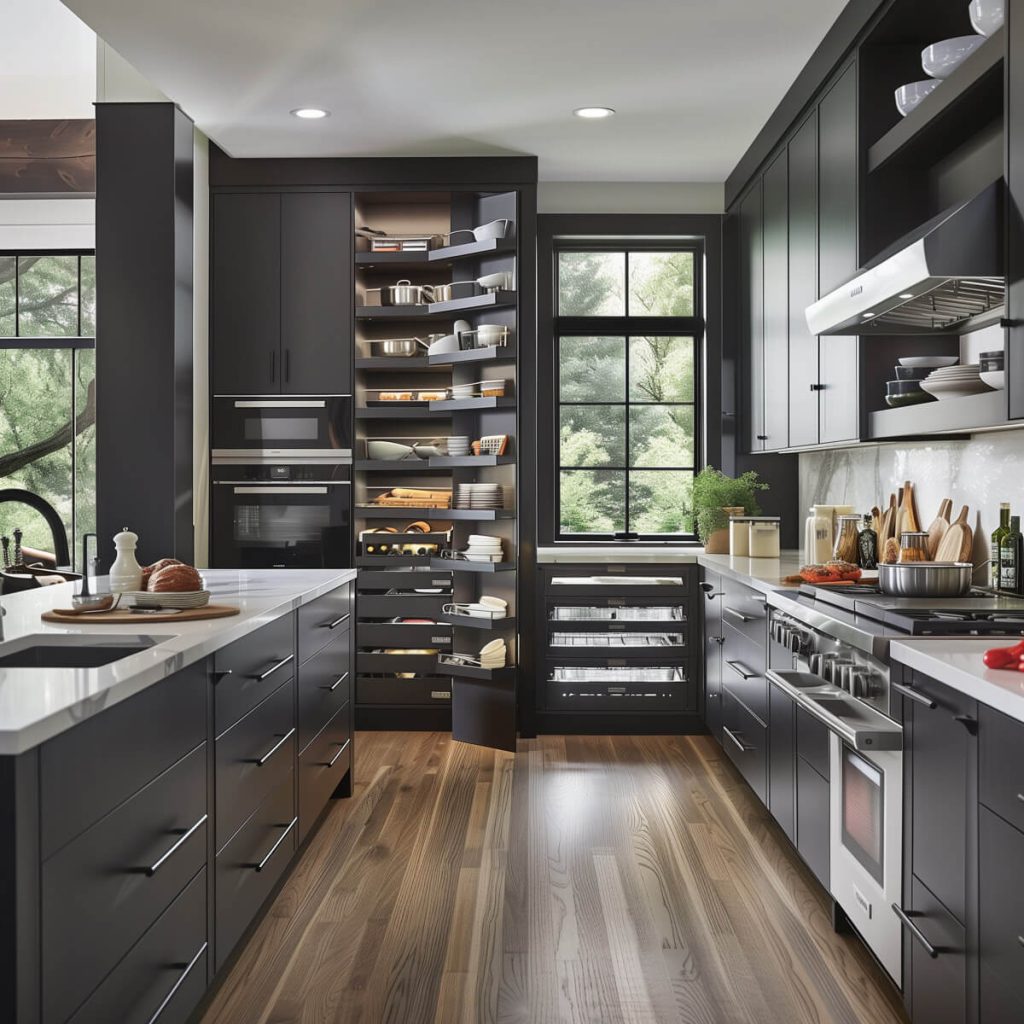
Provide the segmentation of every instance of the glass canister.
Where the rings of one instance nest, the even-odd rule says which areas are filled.
[[[839,515],[837,534],[833,551],[833,558],[856,565],[859,561],[859,526],[861,519],[860,515],[850,514]]]
[[[731,516],[729,530],[730,556],[749,557],[749,524],[752,517],[742,516]]]
[[[925,531],[906,531],[900,534],[900,548],[899,559],[900,563],[929,561],[928,547],[929,533]]]
[[[820,510],[821,506],[812,506],[808,517],[805,522],[804,535],[804,555],[803,559],[805,564],[820,564],[828,561],[831,556],[832,544],[832,522],[831,509],[823,514]]]
[[[780,517],[751,517],[748,521],[749,536],[748,549],[750,558],[780,558],[780,535],[781,521]]]

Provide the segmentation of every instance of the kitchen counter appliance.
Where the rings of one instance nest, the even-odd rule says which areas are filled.
[[[352,459],[353,450],[353,401],[351,395],[317,396],[214,396],[212,403],[212,443],[214,459],[253,458],[294,461],[300,459],[322,460],[327,457]]]

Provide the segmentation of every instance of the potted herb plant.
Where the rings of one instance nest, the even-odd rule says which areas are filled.
[[[691,512],[697,533],[708,554],[726,554],[729,550],[729,517],[733,515],[759,515],[761,511],[756,492],[767,490],[770,485],[760,482],[757,472],[747,471],[737,478],[731,478],[713,467],[707,466],[696,476],[693,483]]]

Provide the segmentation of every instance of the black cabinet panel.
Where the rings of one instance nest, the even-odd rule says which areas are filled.
[[[769,684],[769,731],[768,807],[774,818],[792,842],[796,842],[796,780],[795,717],[796,707],[792,699],[773,685]]]
[[[710,588],[702,599],[703,611],[705,666],[705,720],[710,733],[721,743],[722,739],[722,682],[723,664],[722,599],[721,595],[722,579],[716,574],[705,572],[704,583]]]
[[[327,647],[319,652],[300,667],[298,681],[298,751],[302,751],[324,726],[351,698],[354,688],[354,681],[352,677],[353,658],[351,644],[352,631],[346,631]]]
[[[768,684],[766,676],[765,651],[755,643],[733,629],[726,623],[723,631],[726,638],[723,648],[723,686],[741,701],[759,720],[763,725],[768,723]]]
[[[979,710],[980,801],[1024,832],[1024,725],[995,710],[982,705]]]
[[[353,584],[346,584],[302,607],[298,612],[298,659],[303,662],[351,627],[354,598]],[[399,605],[403,616],[412,614],[404,598],[399,598],[394,602]],[[392,608],[390,618],[400,613]]]
[[[788,245],[789,343],[789,443],[794,446],[815,445],[819,440],[818,392],[812,389],[819,383],[818,338],[809,332],[804,311],[818,298],[818,190],[817,186],[818,150],[817,112],[815,110],[802,124],[789,143]]]
[[[858,173],[856,67],[852,64],[839,78],[822,99],[819,108],[819,276],[821,293],[826,294],[855,274],[858,268],[857,239],[857,177]]]
[[[915,1024],[965,1024],[967,1018],[967,975],[966,934],[964,928],[917,878],[913,878],[910,899],[906,908],[914,925],[939,955],[932,957],[920,941],[911,934],[905,934],[904,941],[909,944],[910,978],[906,980],[912,1017]],[[1007,1018],[982,1016],[983,1021],[1011,1020]]]
[[[278,392],[281,387],[280,347],[281,313],[281,196],[274,194],[223,194],[212,197],[211,331],[212,389],[215,394],[261,394]]]
[[[803,708],[798,708],[796,718],[796,743],[797,753],[827,781],[830,777],[830,735],[827,727]]]
[[[350,194],[346,193],[292,193],[281,196],[281,392],[292,394],[350,394],[352,383],[352,228]]]
[[[788,153],[784,150],[765,171],[763,178],[763,329],[762,389],[764,398],[763,450],[776,451],[788,446],[789,365],[788,238]]]
[[[762,803],[767,803],[767,728],[738,700],[726,689],[723,694],[723,721],[724,749]]]
[[[740,354],[743,410],[745,418],[743,440],[747,451],[762,451],[764,444],[764,332],[763,321],[764,303],[762,203],[761,182],[759,178],[742,202],[739,210],[740,262],[739,286],[742,305]]]
[[[798,756],[796,760],[797,786],[797,815],[796,819],[797,847],[805,862],[824,887],[828,890],[830,879],[830,784],[806,760]]]
[[[1006,107],[1005,124],[1012,127],[1007,140],[1006,182],[1007,186],[1007,283],[1006,316],[1012,326],[1005,333],[1006,368],[1009,414],[1011,419],[1024,419],[1024,132],[1020,127],[1024,122],[1024,23],[1019,4],[1010,4],[1006,29],[1007,41]]]
[[[299,756],[298,771],[299,813],[299,843],[305,838],[343,777],[350,768],[352,760],[351,723],[352,703],[347,703],[324,727]]]

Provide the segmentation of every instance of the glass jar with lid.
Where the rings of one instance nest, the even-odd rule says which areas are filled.
[[[749,525],[751,521],[751,517],[741,515],[730,517],[729,536],[729,552],[732,557],[749,557]]]
[[[748,521],[749,536],[748,545],[749,558],[780,558],[780,537],[781,521],[780,517],[750,517]]]
[[[900,544],[899,563],[926,561],[930,560],[928,550],[929,533],[925,531],[903,531],[900,536]]]

